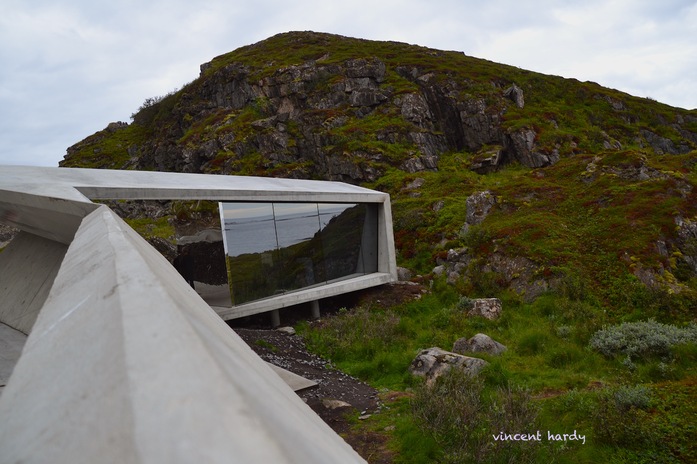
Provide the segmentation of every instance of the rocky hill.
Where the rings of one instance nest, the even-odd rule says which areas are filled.
[[[218,57],[201,66],[200,77],[174,93],[146,100],[129,123],[114,123],[69,148],[61,166],[174,171],[340,180],[386,191],[392,194],[399,264],[423,276],[441,277],[466,295],[514,291],[527,300],[547,291],[591,294],[606,306],[625,312],[640,304],[684,314],[697,299],[697,111],[674,108],[649,99],[636,97],[592,83],[539,74],[450,51],[443,51],[395,42],[377,42],[311,32],[284,33]]]

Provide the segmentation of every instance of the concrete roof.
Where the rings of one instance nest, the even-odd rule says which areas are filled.
[[[382,203],[389,200],[389,195],[368,189],[338,182],[235,176],[159,172],[18,166],[0,166],[0,222],[4,223],[37,235],[66,244],[70,242],[81,220],[98,206],[90,201],[104,199],[251,201],[312,201],[349,203],[353,202]],[[52,198],[49,208],[43,198]]]
[[[0,171],[0,190],[5,190],[79,201],[103,199],[184,199],[282,201],[307,201],[321,196],[323,201],[350,202],[382,202],[386,194],[361,187],[339,182],[240,176],[139,171],[21,166],[1,166]]]

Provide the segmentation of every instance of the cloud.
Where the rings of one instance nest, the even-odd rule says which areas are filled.
[[[0,20],[0,136],[0,164],[33,164],[56,165],[70,145],[118,120],[127,121],[146,98],[165,94],[197,78],[200,64],[240,47],[290,30],[313,30],[375,40],[392,40],[441,49],[462,51],[466,54],[539,72],[595,81],[603,85],[686,108],[697,108],[697,44],[692,43],[697,34],[697,7],[694,1],[606,0],[573,1],[541,0],[530,2],[507,0],[435,0],[427,5],[421,0],[355,0],[351,4],[334,0],[285,2],[270,0],[251,2],[212,0],[195,6],[184,0],[97,2],[90,0],[6,0]]]

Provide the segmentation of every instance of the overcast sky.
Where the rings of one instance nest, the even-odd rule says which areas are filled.
[[[697,108],[697,0],[530,0],[320,0],[208,0],[201,2],[174,0],[0,0],[0,164],[57,166],[69,146],[116,121],[127,121],[146,98],[163,95],[197,78],[200,65],[213,57],[286,31],[309,30],[375,40],[394,40],[438,49],[462,51],[468,55],[547,74],[592,81],[611,88],[687,109]]]

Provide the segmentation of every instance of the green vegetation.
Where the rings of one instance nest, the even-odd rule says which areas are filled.
[[[138,233],[145,238],[154,238],[156,237],[170,241],[174,240],[175,234],[174,228],[168,220],[168,217],[162,217],[162,218],[155,220],[148,218],[126,219],[126,222]]]
[[[684,328],[658,323],[654,320],[626,323],[615,326],[606,327],[594,334],[590,341],[590,347],[609,357],[624,355],[635,358],[664,357],[669,356],[673,347],[689,343],[697,343],[697,327],[694,323]]]
[[[537,438],[539,429],[537,421],[538,406],[532,402],[529,392],[524,389],[507,386],[494,388],[485,393],[484,380],[480,377],[471,377],[461,372],[453,370],[438,379],[433,387],[426,387],[424,383],[417,387],[412,401],[413,415],[422,428],[431,433],[440,446],[439,461],[452,463],[475,462],[525,463],[534,461],[535,456],[540,453],[539,447],[548,447],[543,442],[506,440],[506,434],[514,435],[520,433]]]
[[[73,147],[74,149],[60,166],[67,167],[124,169],[131,157],[128,150],[142,143],[151,135],[151,131],[144,126],[137,124],[132,124],[127,126],[114,129],[105,129],[89,137],[79,144]]]

